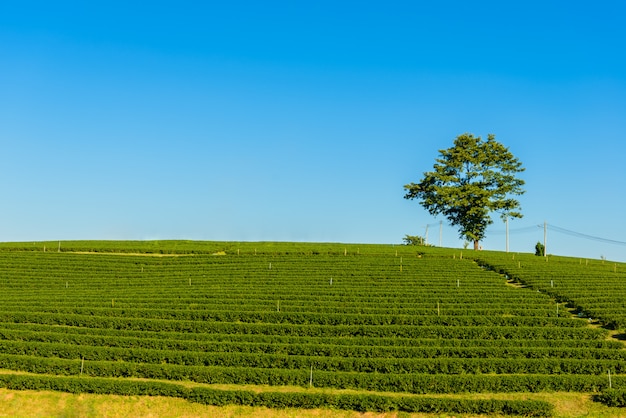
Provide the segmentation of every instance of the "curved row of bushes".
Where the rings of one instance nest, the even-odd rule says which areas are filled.
[[[305,370],[312,366],[317,370],[330,372],[438,374],[540,374],[551,375],[564,373],[598,375],[604,375],[609,369],[618,374],[626,373],[626,363],[621,360],[554,358],[451,358],[444,357],[426,358],[386,358],[343,356],[330,357],[316,354],[300,355],[230,352],[211,352],[172,350],[160,350],[137,348],[119,348],[92,346],[82,346],[73,344],[12,341],[0,341],[0,359],[9,355],[30,356],[49,359],[83,359],[91,361],[126,362],[136,364],[171,365],[213,367],[240,367],[262,369]]]
[[[25,354],[25,349],[19,347],[26,345],[26,349],[43,354],[37,347],[41,343],[50,345],[40,347],[47,351],[53,350],[53,356],[68,358],[86,357],[92,360],[106,360],[105,352],[110,350],[115,359],[130,356],[119,349],[135,350],[156,350],[163,356],[172,355],[183,358],[193,356],[198,358],[219,353],[235,353],[265,355],[279,355],[321,357],[337,357],[371,359],[396,359],[400,361],[407,359],[541,359],[560,360],[569,359],[626,360],[626,350],[616,350],[610,341],[606,341],[605,348],[594,347],[574,348],[560,346],[552,341],[544,341],[544,347],[481,346],[476,348],[469,340],[466,347],[455,346],[449,347],[431,340],[432,346],[392,346],[331,344],[314,343],[303,339],[287,342],[265,341],[260,338],[259,342],[245,341],[216,341],[213,336],[208,336],[204,341],[127,337],[116,335],[96,335],[74,334],[66,332],[25,331],[14,329],[3,329],[0,325],[0,352],[14,353],[18,350]],[[63,344],[58,350],[54,344]],[[145,360],[141,362],[155,362]]]
[[[391,392],[404,392],[416,394],[475,393],[501,393],[554,391],[599,392],[609,387],[608,379],[602,375],[570,374],[505,374],[501,375],[483,374],[409,374],[341,372],[318,371],[313,369],[313,383],[315,387]],[[140,378],[161,380],[186,381],[209,384],[268,385],[281,385],[308,387],[310,379],[310,368],[295,370],[276,368],[226,367],[210,366],[189,366],[166,364],[148,364],[120,361],[88,361],[1,354],[0,363],[8,369],[41,374],[72,376],[82,375],[97,378]],[[626,379],[622,376],[614,376],[612,380],[614,386],[623,387]]]
[[[274,408],[325,408],[361,411],[387,412],[392,411],[435,413],[491,414],[521,415],[531,417],[546,417],[552,414],[552,405],[545,401],[529,400],[457,399],[429,397],[393,396],[366,394],[334,394],[311,392],[257,392],[241,390],[220,390],[203,387],[188,388],[180,385],[170,383],[150,381],[133,381],[113,379],[0,374],[0,386],[15,390],[50,390],[77,393],[165,396],[183,398],[190,401],[210,405],[222,406],[230,404]]]

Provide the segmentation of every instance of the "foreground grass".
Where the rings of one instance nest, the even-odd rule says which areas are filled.
[[[81,394],[77,395],[65,393],[45,391],[17,391],[0,389],[0,417],[57,417],[62,418],[105,417],[111,418],[134,417],[201,417],[294,418],[298,417],[309,418],[394,418],[398,417],[409,418],[459,417],[469,418],[479,416],[471,415],[457,415],[411,414],[399,412],[383,413],[363,413],[348,411],[317,409],[312,410],[294,409],[286,409],[276,410],[265,408],[235,406],[215,407],[196,404],[181,399],[160,397]],[[541,393],[537,394],[491,394],[461,395],[470,397],[545,400],[555,405],[555,418],[582,417],[614,418],[626,416],[626,411],[618,408],[609,408],[592,401],[591,395],[576,393]]]

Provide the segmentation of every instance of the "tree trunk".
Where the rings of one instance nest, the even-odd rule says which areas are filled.
[[[478,240],[474,240],[474,250],[476,251],[480,249],[479,241]]]

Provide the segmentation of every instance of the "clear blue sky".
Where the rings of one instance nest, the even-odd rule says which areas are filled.
[[[456,135],[467,132],[486,137],[490,132],[524,163],[527,193],[520,198],[525,218],[511,222],[510,251],[530,252],[543,237],[542,223],[589,235],[626,243],[626,24],[626,3],[620,0],[598,2],[345,1],[85,2],[0,2],[0,188],[1,200],[0,241],[103,239],[294,240],[299,241],[400,243],[405,234],[422,235],[429,224],[429,242],[439,244],[439,219],[431,217],[416,202],[403,199],[403,185],[417,181],[432,167],[439,150],[450,147]],[[548,230],[548,253],[626,261],[626,245],[605,243]],[[505,250],[504,225],[496,215],[483,248]],[[462,247],[456,231],[444,225],[442,245]]]

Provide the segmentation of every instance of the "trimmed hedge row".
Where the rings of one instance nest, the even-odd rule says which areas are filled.
[[[258,393],[241,391],[227,393],[203,388],[196,388],[191,391],[191,395],[188,399],[195,402],[214,405],[225,401],[225,404],[237,404],[255,406],[265,406],[271,408],[333,408],[345,410],[385,412],[394,411],[432,413],[496,414],[521,415],[532,417],[543,417],[551,415],[553,407],[548,402],[529,400],[490,400],[408,397],[392,397],[377,395],[350,395],[346,394],[336,395],[329,394],[265,392]]]
[[[95,378],[18,375],[5,374],[0,376],[0,386],[14,390],[50,390],[77,393],[165,396],[183,398],[193,402],[219,406],[232,404],[250,406],[261,406],[269,408],[333,408],[345,410],[385,412],[392,411],[438,413],[492,414],[522,415],[532,417],[546,417],[552,414],[552,405],[544,401],[526,400],[459,399],[377,395],[367,394],[332,394],[297,392],[256,392],[240,390],[229,391],[198,387],[194,388],[186,388],[180,385],[165,382],[131,381]]]
[[[605,376],[599,375],[594,376],[578,374],[566,375],[539,375],[535,374],[485,375],[459,374],[455,375],[435,374],[396,374],[318,371],[313,369],[313,386],[342,389],[359,389],[371,391],[402,392],[420,394],[435,393],[439,394],[452,393],[486,392],[497,393],[558,391],[597,392],[608,388],[608,381]],[[185,366],[166,364],[143,364],[120,361],[87,361],[12,355],[0,355],[0,362],[5,368],[41,374],[52,374],[70,376],[82,375],[97,377],[129,377],[165,380],[192,381],[200,383],[217,384],[289,385],[305,387],[309,385],[310,369],[291,370],[276,368],[222,367]],[[623,376],[614,376],[613,386],[625,386],[626,380]]]
[[[168,364],[184,366],[240,367],[264,369],[275,368],[290,370],[302,370],[313,366],[316,370],[332,372],[387,373],[397,374],[408,373],[431,374],[544,374],[548,375],[564,373],[598,375],[610,370],[618,374],[626,373],[626,363],[619,360],[612,360],[557,358],[425,358],[384,358],[328,357],[321,355],[296,355],[226,352],[211,352],[119,348],[84,346],[71,344],[12,341],[0,341],[0,352],[4,355],[36,356],[41,358],[84,359],[91,361],[121,361],[139,364]]]
[[[211,344],[252,345],[316,346],[361,347],[369,349],[380,348],[386,350],[424,350],[440,349],[445,350],[450,348],[463,349],[498,347],[502,348],[531,349],[580,350],[592,354],[598,349],[608,349],[612,352],[621,353],[623,346],[619,341],[601,339],[607,334],[601,331],[591,339],[489,339],[456,339],[449,336],[437,338],[359,337],[354,336],[348,339],[341,337],[304,336],[290,335],[286,336],[255,334],[191,333],[152,331],[123,330],[99,328],[62,327],[51,325],[28,323],[16,323],[0,322],[0,338],[7,340],[54,342],[62,341],[76,343],[80,345],[96,345],[161,349],[181,349],[195,351],[210,351]],[[403,357],[395,353],[390,357]],[[604,355],[600,358],[615,358]],[[588,358],[599,358],[592,356]]]
[[[344,325],[284,324],[219,322],[127,318],[119,317],[104,317],[68,314],[9,312],[0,312],[0,322],[27,323],[93,328],[104,328],[120,330],[202,333],[251,334],[335,337],[381,337],[410,338],[449,338],[474,339],[603,339],[606,333],[602,330],[578,326],[574,327],[545,326],[463,326],[429,325],[418,326],[406,325]]]
[[[133,312],[151,310],[159,311],[145,315],[140,312],[132,316],[169,318],[161,312],[180,310],[181,306],[187,306],[187,309],[198,313],[230,310],[235,311],[256,312],[266,313],[276,311],[276,295],[265,296],[261,294],[252,295],[241,290],[239,295],[232,291],[207,295],[200,299],[181,292],[176,299],[162,297],[162,293],[152,291],[128,296],[114,295],[115,309],[133,310]],[[425,291],[425,295],[414,302],[399,302],[393,306],[381,305],[377,297],[368,299],[363,297],[357,298],[352,302],[337,298],[333,299],[328,295],[327,304],[320,306],[319,301],[305,299],[293,294],[284,294],[280,296],[281,304],[281,312],[291,314],[322,313],[335,314],[433,316],[437,313],[436,304],[424,298],[431,294]],[[516,298],[514,307],[510,302],[480,302],[472,303],[471,307],[461,303],[446,303],[442,300],[438,300],[442,309],[440,313],[448,317],[486,316],[555,317],[569,317],[569,312],[565,311],[555,312],[554,306],[530,298],[527,305],[519,306],[520,298]],[[67,294],[65,300],[55,302],[55,307],[51,308],[47,300],[37,299],[34,294],[30,299],[16,298],[3,300],[3,310],[24,310],[42,312],[65,312],[69,309],[74,313],[79,313],[76,308],[93,308],[112,311],[111,300],[99,295],[70,298]],[[245,306],[242,305],[242,298],[246,300]]]
[[[92,360],[106,360],[102,354],[92,355],[95,349],[98,353],[113,349],[109,356],[122,356],[114,349],[153,350],[163,351],[159,356],[171,356],[167,351],[184,351],[173,355],[182,356],[193,356],[192,352],[202,352],[205,357],[209,353],[245,353],[269,355],[288,355],[293,356],[363,358],[367,359],[380,358],[409,359],[485,359],[489,358],[524,359],[593,359],[626,360],[626,351],[613,349],[566,348],[561,346],[552,347],[547,340],[545,347],[474,347],[469,343],[464,346],[447,347],[442,345],[427,347],[416,341],[416,347],[393,346],[313,344],[309,341],[288,343],[266,342],[255,343],[247,342],[215,341],[209,337],[204,341],[186,341],[163,339],[125,337],[117,335],[108,336],[73,334],[66,332],[43,332],[0,329],[0,352],[15,353],[15,346],[28,343],[28,349],[34,350],[38,343],[52,344],[61,344],[65,346],[54,350],[54,356],[68,358],[84,356]],[[48,356],[37,349],[37,353],[43,356]]]
[[[599,394],[594,396],[594,401],[602,403],[610,407],[626,407],[626,389],[617,390],[619,389],[609,389]]]
[[[84,307],[62,308],[52,306],[31,311],[27,310],[23,315],[40,316],[56,315],[63,317],[76,317],[99,318],[103,321],[113,321],[117,319],[182,321],[257,324],[275,324],[333,326],[421,326],[472,327],[486,326],[493,327],[546,327],[581,328],[585,326],[585,322],[572,320],[568,318],[540,317],[506,317],[489,315],[459,316],[418,316],[403,314],[388,315],[382,314],[356,314],[272,312],[247,312],[223,310],[192,310],[172,309],[98,308]],[[1,318],[16,317],[16,311],[8,307],[2,307]]]

